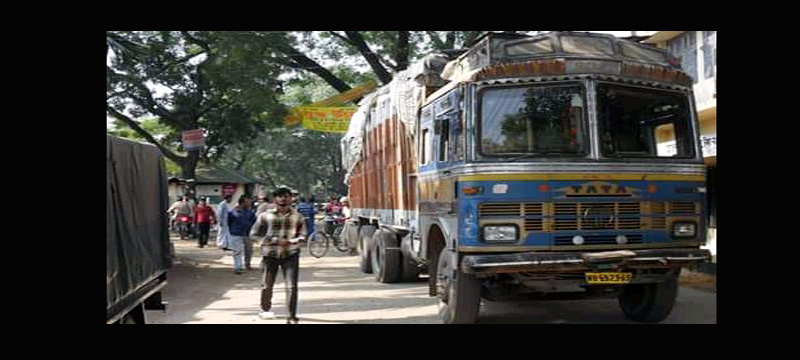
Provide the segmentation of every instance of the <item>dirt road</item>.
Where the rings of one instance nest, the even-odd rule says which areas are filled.
[[[428,296],[425,279],[415,283],[383,284],[375,281],[372,274],[364,274],[358,268],[358,257],[345,255],[332,248],[325,257],[318,259],[310,256],[306,248],[302,250],[300,262],[298,313],[301,324],[440,324],[437,314],[436,298]],[[224,252],[213,247],[198,248],[195,241],[174,239],[176,261],[168,273],[164,298],[169,304],[166,312],[147,310],[147,322],[155,324],[284,324],[288,313],[282,279],[276,284],[273,299],[273,309],[279,318],[272,320],[259,320],[260,275],[259,250],[255,249],[254,270],[240,275],[233,274],[233,262],[229,252]],[[478,323],[635,323],[624,318],[614,299],[578,300],[577,301],[515,302],[505,303],[484,301]],[[716,279],[688,272],[681,279],[681,288],[674,311],[663,323],[716,323]]]
[[[310,256],[306,248],[302,250],[300,261],[298,315],[301,324],[346,323],[403,323],[407,324],[438,323],[436,300],[427,295],[427,288],[424,282],[398,284],[377,284],[371,274],[363,274],[358,268],[358,257],[345,255],[332,247],[325,257],[318,259]],[[172,239],[175,245],[176,261],[168,273],[168,284],[163,296],[169,304],[166,312],[147,311],[147,323],[178,324],[232,324],[285,323],[285,318],[288,314],[282,277],[275,286],[273,300],[273,310],[279,318],[274,320],[262,320],[258,318],[260,290],[260,259],[256,248],[252,271],[237,275],[232,272],[233,262],[229,252],[224,252],[214,247],[198,248],[195,241]]]

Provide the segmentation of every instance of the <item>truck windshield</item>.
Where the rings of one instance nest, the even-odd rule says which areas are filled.
[[[543,86],[492,88],[483,90],[481,94],[480,124],[481,138],[479,153],[488,156],[509,156],[517,158],[533,157],[539,154],[572,156],[585,154],[587,148],[584,133],[585,101],[581,85],[570,85],[554,86]]]
[[[695,144],[690,125],[690,109],[687,95],[674,92],[652,89],[637,88],[613,84],[600,84],[597,89],[598,114],[601,154],[607,157],[670,158],[693,158]]]

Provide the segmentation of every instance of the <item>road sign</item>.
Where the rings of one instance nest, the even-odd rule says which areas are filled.
[[[191,130],[187,130],[182,132],[182,138],[183,146],[184,150],[196,150],[204,148],[204,135],[202,129],[193,129]]]

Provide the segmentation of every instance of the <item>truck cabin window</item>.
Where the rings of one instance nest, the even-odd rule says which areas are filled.
[[[607,84],[600,84],[597,91],[601,155],[609,157],[672,158],[691,158],[695,156],[693,136],[690,125],[690,108],[686,95],[661,90],[637,88]]]
[[[521,158],[534,157],[539,155],[572,156],[585,154],[588,147],[584,129],[585,100],[582,89],[578,84],[568,86],[540,86],[485,89],[481,94],[480,125],[481,136],[480,153],[486,156],[516,156]]]

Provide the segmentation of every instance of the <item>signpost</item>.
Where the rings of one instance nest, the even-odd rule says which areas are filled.
[[[195,150],[201,150],[204,146],[204,135],[202,129],[194,129],[190,130],[182,131],[182,138],[183,146],[184,150],[188,151]]]

